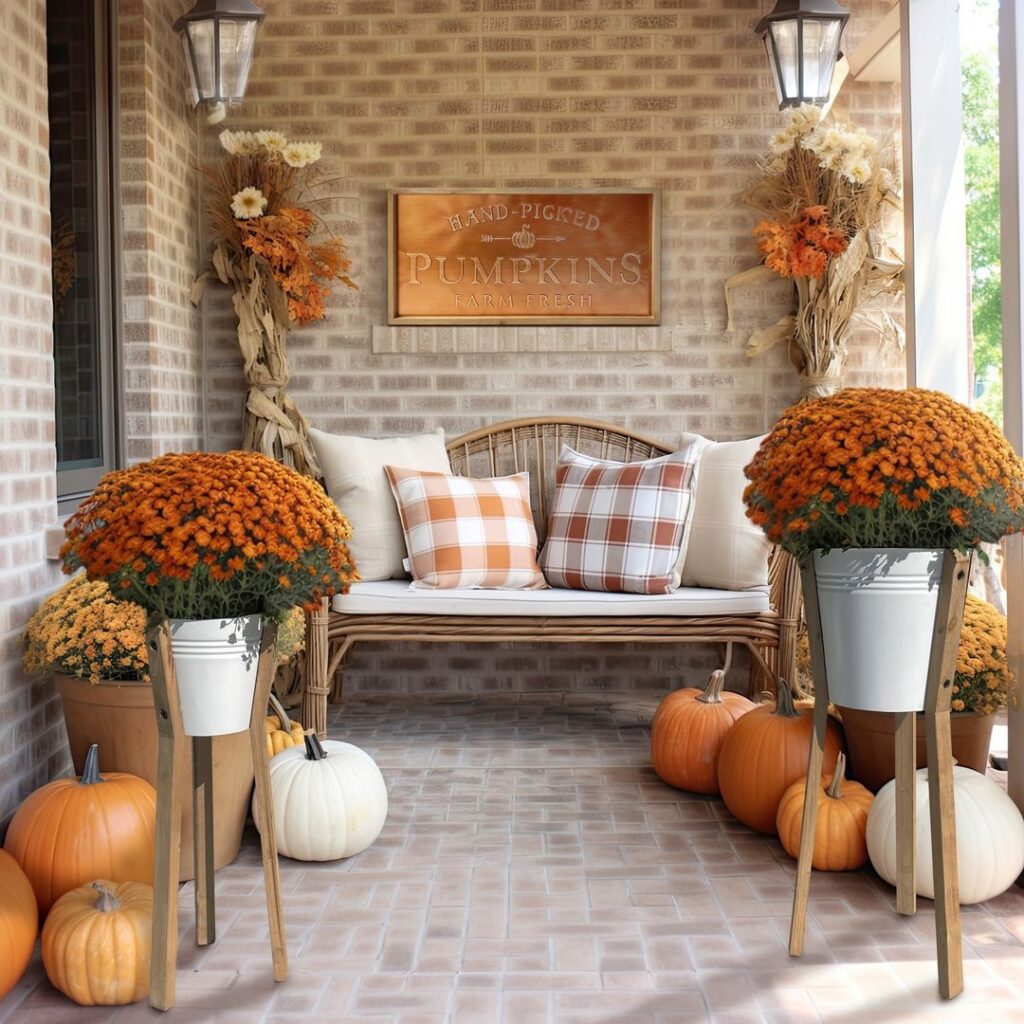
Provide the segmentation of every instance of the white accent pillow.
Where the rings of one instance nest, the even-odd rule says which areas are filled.
[[[763,436],[735,442],[713,442],[694,434],[683,433],[681,446],[693,443],[701,444],[696,473],[694,508],[686,544],[682,580],[683,587],[702,587],[726,590],[742,590],[767,586],[769,542],[763,531],[746,517],[743,493],[748,482],[743,471],[761,444]]]
[[[403,562],[406,556],[405,540],[398,511],[384,467],[390,464],[428,472],[452,473],[442,430],[431,433],[404,437],[368,438],[349,435],[335,435],[311,428],[309,435],[322,469],[328,494],[353,527],[349,547],[361,579],[367,581],[406,577]]]

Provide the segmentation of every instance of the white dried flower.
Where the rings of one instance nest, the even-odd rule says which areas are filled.
[[[231,155],[241,155],[242,150],[238,138],[238,133],[229,130],[225,130],[220,133],[219,138],[222,147]]]
[[[789,118],[789,130],[796,135],[803,134],[815,128],[821,120],[821,108],[809,103],[804,103],[790,111]]]
[[[794,145],[795,138],[791,132],[787,129],[776,132],[771,138],[769,144],[771,152],[777,156],[780,156],[791,151]]]
[[[860,184],[865,184],[871,177],[873,170],[870,160],[862,153],[856,153],[847,158],[843,163],[841,173],[850,181]]]
[[[895,190],[895,179],[892,171],[886,167],[882,167],[879,171],[879,185],[883,192],[891,192]]]
[[[232,196],[231,209],[236,219],[246,220],[260,217],[266,210],[268,201],[260,189],[253,187],[247,187]]]
[[[322,143],[306,142],[291,142],[281,149],[282,159],[291,167],[300,168],[316,162],[322,157]]]
[[[278,152],[284,149],[288,144],[287,139],[283,133],[273,130],[261,130],[256,133],[256,138],[259,144],[270,152]]]

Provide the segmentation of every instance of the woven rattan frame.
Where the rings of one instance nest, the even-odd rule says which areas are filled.
[[[796,634],[800,597],[800,574],[794,560],[779,549],[773,550],[769,567],[771,611],[759,614],[688,617],[549,617],[404,615],[392,616],[323,612],[310,616],[307,640],[307,677],[303,703],[303,721],[309,727],[325,733],[327,697],[341,700],[340,669],[349,650],[358,640],[481,643],[510,642],[599,642],[710,643],[742,646],[751,653],[751,688],[759,677],[773,690],[779,677],[794,679]],[[673,450],[661,442],[610,424],[587,419],[542,417],[507,421],[455,438],[447,446],[454,473],[472,476],[494,476],[529,470],[531,479],[531,499],[539,540],[543,543],[558,454],[563,443],[594,457],[627,462],[655,457]]]

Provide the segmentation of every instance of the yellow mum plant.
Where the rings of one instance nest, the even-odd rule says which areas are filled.
[[[148,660],[145,646],[146,612],[137,604],[116,599],[104,581],[90,580],[83,574],[77,574],[43,602],[27,624],[24,665],[32,673],[55,672],[74,677],[86,678],[95,683],[102,679],[117,680],[148,679]]]
[[[951,707],[953,711],[966,711],[989,715],[1006,705],[1012,681],[1006,658],[1007,620],[990,603],[969,594],[965,607]]]
[[[105,680],[148,680],[148,660],[145,642],[147,615],[142,607],[130,601],[118,600],[103,580],[89,580],[83,572],[75,575],[43,602],[27,624],[23,663],[32,674],[56,673],[90,680],[93,684]],[[277,647],[279,660],[284,662],[304,646],[304,613],[297,607],[285,614],[279,630]]]

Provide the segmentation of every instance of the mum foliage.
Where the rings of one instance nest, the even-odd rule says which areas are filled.
[[[744,471],[751,482],[744,491],[748,517],[763,528],[768,537],[803,560],[815,549],[850,548],[913,548],[970,550],[1024,528],[1024,464],[992,421],[941,393],[922,389],[852,389],[788,408]]]
[[[989,603],[973,595],[968,595],[965,607],[956,671],[953,682],[951,708],[955,711],[976,712],[987,715],[1006,705],[1011,678],[1006,658],[1007,620]]]
[[[106,581],[115,594],[168,618],[189,619],[227,618],[256,613],[279,617],[296,604],[313,608],[321,597],[344,590],[357,575],[346,544],[352,530],[317,483],[263,455],[251,452],[173,453],[127,469],[108,473],[65,525],[67,539],[62,551],[65,572],[84,567],[90,579]]]
[[[34,674],[57,673],[98,683],[103,680],[148,680],[148,652],[146,646],[147,614],[140,605],[117,598],[103,580],[91,580],[83,573],[78,573],[42,602],[27,624],[23,660],[26,670]],[[301,608],[293,608],[284,617],[277,636],[278,660],[286,661],[304,646],[305,617]]]

